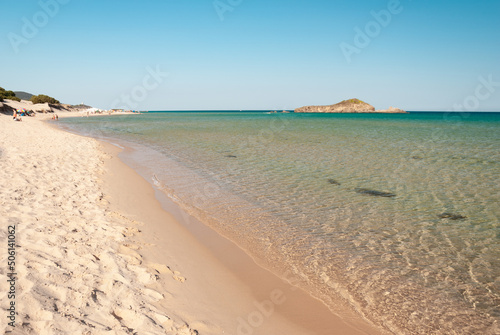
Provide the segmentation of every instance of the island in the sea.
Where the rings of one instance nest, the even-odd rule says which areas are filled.
[[[358,99],[348,99],[340,102],[336,104],[323,106],[307,106],[298,108],[293,111],[296,113],[408,113],[402,109],[391,107],[385,110],[375,110],[375,107],[369,104]]]

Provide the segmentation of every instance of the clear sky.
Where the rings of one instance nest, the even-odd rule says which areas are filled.
[[[74,104],[83,102],[99,108],[122,107],[145,110],[234,109],[291,109],[310,104],[331,104],[347,98],[360,98],[379,109],[394,106],[409,110],[450,110],[463,108],[467,110],[500,110],[500,1],[372,0],[141,0],[2,0],[0,27],[0,87],[53,96],[62,102]]]

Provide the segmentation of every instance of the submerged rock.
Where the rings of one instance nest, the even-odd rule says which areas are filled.
[[[364,194],[372,196],[387,197],[395,197],[396,195],[396,194],[388,192],[374,190],[363,188],[356,188],[355,190],[357,193]]]
[[[457,220],[466,219],[467,217],[459,214],[449,213],[451,212],[446,212],[439,215],[439,218],[447,218],[451,220]]]
[[[337,181],[333,179],[328,179],[328,182],[333,185],[341,185],[340,182]]]

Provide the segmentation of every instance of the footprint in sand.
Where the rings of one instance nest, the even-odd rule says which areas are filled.
[[[127,259],[127,263],[129,264],[138,265],[142,264],[142,255],[141,255],[136,251],[124,245],[120,245],[118,252]]]
[[[184,277],[180,275],[182,274],[178,271],[175,271],[171,270],[171,268],[163,264],[158,264],[152,263],[148,265],[150,266],[149,267],[159,274],[169,274],[173,277],[172,278],[179,282],[184,283],[187,279]]]
[[[124,246],[131,249],[136,250],[136,251],[141,249],[141,246],[135,244],[125,243],[122,245]]]
[[[191,329],[188,325],[185,325],[181,327],[176,329],[176,334],[179,335],[197,335],[200,333],[196,330]]]
[[[138,229],[134,227],[126,227],[123,231],[122,233],[124,237],[129,237],[134,236],[142,232]]]
[[[137,225],[143,225],[143,223],[132,219],[130,219],[123,215],[119,213],[115,212],[109,212],[108,211],[107,216],[115,218],[119,220],[125,221],[125,222]]]
[[[187,280],[185,279],[187,278],[180,276],[180,272],[176,271],[174,271],[174,275],[172,277],[176,280],[182,283],[183,283]]]

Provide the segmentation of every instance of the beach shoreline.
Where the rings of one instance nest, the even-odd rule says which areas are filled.
[[[277,327],[290,323],[295,326],[286,331],[290,334],[332,334],[332,329],[335,329],[334,333],[345,334],[376,334],[381,333],[356,315],[348,322],[333,314],[322,302],[311,296],[303,290],[293,285],[296,278],[290,275],[280,278],[262,266],[247,252],[233,242],[198,220],[185,212],[159,189],[154,187],[154,183],[149,181],[147,168],[131,161],[134,149],[125,146],[119,149],[115,145],[104,142],[104,146],[120,159],[119,164],[133,165],[124,168],[136,176],[146,189],[155,189],[153,195],[161,207],[157,216],[161,217],[165,212],[174,217],[176,229],[175,236],[179,237],[187,234],[191,240],[189,248],[195,245],[202,248],[203,252],[195,257],[200,260],[208,256],[210,263],[204,273],[195,273],[194,277],[199,277],[211,272],[223,271],[242,284],[248,294],[235,293],[247,303],[252,302],[252,309],[244,311],[238,316],[231,317],[239,322],[231,327],[236,330],[242,325],[250,325],[252,316],[258,317],[259,309],[254,306],[265,301],[269,302],[274,293],[283,292],[283,303],[277,303],[272,308],[278,315],[268,316],[272,318],[287,320],[286,322],[269,322],[264,314],[264,323],[270,323],[276,332],[260,330],[260,326],[254,328],[256,334],[273,334],[281,330]],[[164,227],[150,219],[149,225],[143,227],[143,236],[153,236],[168,244],[169,237],[168,228]],[[135,208],[136,215],[143,217],[152,212],[147,206],[153,202],[150,197],[147,202]],[[151,257],[158,260],[164,258],[162,252],[150,249]],[[118,206],[125,208],[131,208],[134,204],[128,203],[129,197]],[[182,255],[186,253],[183,246],[174,248],[176,252]],[[198,298],[206,293],[211,288],[205,287],[198,293]],[[115,181],[132,180],[124,175]],[[242,332],[233,332],[237,334],[246,334],[245,329],[249,327],[241,327]],[[215,285],[223,287],[232,284],[216,283]],[[224,293],[228,299],[236,295]],[[198,272],[194,268],[185,272]],[[214,295],[221,297],[221,291]],[[229,313],[226,308],[223,313]],[[125,144],[118,142],[120,146]],[[199,283],[200,287],[205,286]]]
[[[47,161],[57,159],[62,161],[79,156],[83,162],[72,162],[73,166],[55,171],[49,170],[30,171],[28,180],[40,178],[40,172],[46,179],[42,186],[50,189],[53,185],[49,178],[64,175],[89,179],[90,184],[84,191],[95,191],[94,199],[85,199],[84,204],[96,213],[89,218],[75,216],[66,217],[67,213],[50,213],[67,222],[57,225],[60,231],[56,241],[52,241],[53,226],[40,227],[19,213],[14,203],[5,218],[17,219],[24,232],[20,243],[28,257],[19,270],[20,291],[18,320],[20,328],[49,334],[70,326],[80,330],[111,329],[118,334],[128,328],[158,333],[177,334],[273,334],[285,332],[289,334],[377,334],[376,330],[361,320],[351,320],[347,323],[329,312],[322,303],[286,283],[259,266],[239,248],[202,224],[190,224],[189,229],[179,222],[185,214],[178,212],[176,217],[165,210],[167,201],[161,193],[135,171],[120,160],[121,149],[111,144],[68,133],[38,120],[29,118],[26,123],[12,122],[11,117],[0,116],[3,132],[2,157],[26,167],[28,158],[22,151],[37,139],[37,155],[42,152]],[[36,244],[46,242],[45,248],[74,249],[82,252],[73,259],[63,259],[61,251],[51,251],[56,268],[72,268],[76,263],[85,269],[82,276],[93,271],[90,283],[71,275],[67,287],[60,283],[64,275],[33,278],[33,263],[38,265],[37,272],[44,273],[44,262],[37,263],[42,254]],[[78,243],[59,240],[76,229],[75,234],[92,226],[93,256]],[[70,182],[62,180],[53,192],[62,200],[77,202],[83,200],[72,198]],[[20,201],[7,197],[9,188],[18,189],[26,180],[8,182],[2,197],[6,203]],[[97,320],[86,313],[89,302],[105,313]],[[42,218],[51,208],[42,204],[30,214]],[[109,236],[96,233],[104,227],[113,231],[113,243],[108,243]],[[70,293],[78,286],[79,298],[70,303],[66,300]],[[61,312],[68,305],[73,306],[73,318],[64,317]],[[26,130],[21,144],[8,137]],[[136,285],[117,285],[118,277],[123,277]],[[83,169],[90,159],[94,165],[92,170]],[[41,312],[35,313],[27,304],[37,305]],[[34,196],[44,197],[37,189],[30,189]],[[38,293],[46,286],[53,286],[52,291]],[[103,248],[108,248],[108,258],[101,256]],[[91,224],[97,214],[101,218],[97,223]],[[63,155],[71,150],[73,155],[68,158]],[[88,238],[88,233],[82,233],[81,240]],[[104,266],[99,264],[105,258],[108,263]],[[175,212],[175,206],[171,203],[170,211]],[[131,308],[124,308],[125,300]],[[295,309],[302,304],[303,310]],[[35,244],[30,238],[39,240]],[[71,210],[78,211],[78,205]],[[75,227],[74,220],[80,221]],[[81,144],[85,150],[78,149]]]

